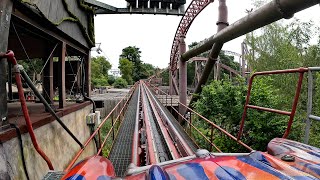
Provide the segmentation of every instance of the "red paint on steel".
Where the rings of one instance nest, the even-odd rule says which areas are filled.
[[[292,109],[289,121],[288,120],[288,125],[284,135],[283,134],[283,138],[287,138],[290,132],[293,121],[295,114],[299,98],[301,90],[302,84],[304,73],[308,71],[308,69],[300,69],[299,73],[300,73],[297,87],[295,96],[294,101],[292,107]]]
[[[275,109],[262,107],[258,106],[251,105],[247,105],[248,108],[259,110],[264,111],[271,112],[283,115],[287,115],[290,116],[291,114],[291,112],[279,110]]]
[[[190,126],[190,130],[191,128],[191,127],[195,129],[210,145],[210,147],[214,147],[218,152],[222,153],[222,152],[216,145],[212,143],[212,139],[211,141],[198,129],[193,125],[188,122],[186,118],[181,115],[174,107],[173,109],[178,115],[182,117],[182,119],[184,119]]]
[[[252,75],[249,81],[248,90],[246,100],[242,117],[240,125],[239,134],[238,132],[237,140],[240,140],[241,137],[243,132],[244,124],[247,112],[247,109],[250,108],[267,111],[277,113],[279,114],[290,115],[290,117],[288,123],[287,128],[283,136],[283,138],[285,138],[289,135],[293,121],[296,110],[297,105],[301,90],[302,82],[304,73],[308,71],[308,68],[298,68],[296,69],[277,70],[271,71],[257,72]],[[297,87],[291,112],[289,112],[278,110],[249,105],[250,98],[253,80],[256,76],[263,75],[285,74],[288,74],[289,73],[299,73],[299,79],[297,85]]]
[[[21,77],[20,76],[20,72],[18,71],[19,72],[15,72],[15,77],[18,90],[19,97],[22,109],[24,115],[27,128],[28,131],[34,147],[36,150],[40,155],[46,162],[50,170],[54,170],[53,166],[50,160],[42,150],[38,144],[33,129],[29,114],[25,99],[24,92],[22,85]],[[13,51],[8,51],[4,56],[6,57],[8,61],[9,61],[15,66],[17,66],[18,65],[16,59],[15,59]]]
[[[149,94],[147,92],[146,94],[150,101],[149,101],[155,115],[156,119],[159,124],[159,126],[161,130],[163,133],[164,138],[169,147],[169,151],[170,150],[172,154],[174,159],[177,159],[181,157],[178,152],[167,130],[161,117],[160,117],[156,108],[153,101],[151,99]]]
[[[155,151],[153,147],[153,141],[151,131],[151,126],[147,116],[146,115],[147,111],[148,111],[146,106],[144,102],[145,100],[144,96],[142,96],[142,104],[143,114],[145,125],[147,135],[148,151],[150,153],[148,153],[150,160],[150,164],[154,164],[158,162],[157,161],[155,155]],[[145,94],[145,90],[142,88],[141,87],[142,93],[143,94]]]
[[[209,120],[203,116],[193,110],[187,106],[186,106],[182,104],[184,106],[191,112],[195,114],[204,120],[209,124],[217,129],[229,137],[234,140],[239,144],[243,146],[247,149],[251,151],[253,150],[253,149],[241,141],[240,140],[236,140],[238,139],[232,135],[225,130]],[[165,95],[166,93],[160,89],[158,89],[159,91],[164,93]],[[194,129],[198,130],[197,129],[192,125],[194,128]],[[180,104],[181,104],[181,102],[177,102]]]
[[[122,98],[110,112],[104,119],[97,128],[87,140],[84,145],[84,147],[79,150],[79,151],[67,167],[64,171],[64,172],[68,172],[77,160],[84,150],[92,140],[94,137],[102,127],[104,124],[109,118],[120,104],[121,103],[123,102],[126,97],[125,97],[123,98]],[[129,96],[129,100],[130,98],[131,97],[133,92],[134,92],[134,88],[137,86],[133,86],[130,91],[131,91],[131,92]]]
[[[186,36],[187,33],[192,23],[199,13],[212,2],[214,1],[212,0],[192,0],[192,1],[189,5],[184,15],[181,19],[176,31],[173,41],[172,46],[170,58],[170,66],[171,71],[173,71],[177,69],[177,64],[178,52],[179,40],[181,36]]]

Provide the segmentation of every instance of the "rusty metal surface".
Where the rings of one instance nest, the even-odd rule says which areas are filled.
[[[192,23],[197,16],[206,7],[213,1],[211,0],[193,0],[188,7],[177,28],[173,41],[171,50],[170,61],[170,69],[173,70],[177,69],[177,63],[179,56],[179,42],[181,37],[186,35]]]

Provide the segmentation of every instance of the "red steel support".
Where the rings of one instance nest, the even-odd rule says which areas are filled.
[[[5,53],[5,56],[9,62],[10,61],[14,66],[15,70],[15,77],[18,90],[19,97],[23,113],[25,118],[27,129],[29,133],[31,140],[34,146],[34,147],[39,154],[46,162],[50,170],[54,170],[53,166],[50,160],[42,150],[38,144],[33,130],[32,125],[28,111],[24,94],[24,92],[20,75],[20,71],[16,60],[12,51],[8,51],[6,55]]]
[[[179,63],[179,100],[181,103],[186,105],[187,103],[187,62],[185,61],[180,60]],[[180,53],[182,54],[186,52],[186,47],[185,38],[183,35],[180,40],[179,49],[180,47]],[[186,110],[184,106],[179,105],[179,113],[183,115],[185,114]],[[179,122],[182,123],[183,121],[180,116],[179,118]]]
[[[285,115],[289,115],[290,117],[287,126],[287,128],[283,136],[283,138],[287,138],[290,132],[293,121],[295,114],[301,90],[303,78],[304,73],[308,71],[308,68],[297,68],[299,69],[294,69],[280,70],[270,71],[258,72],[253,74],[249,81],[247,95],[243,113],[240,125],[239,134],[238,132],[237,140],[240,140],[241,137],[243,132],[244,124],[247,113],[247,109],[249,108],[261,110],[280,114]],[[253,80],[256,76],[261,75],[268,75],[281,74],[285,74],[287,73],[299,73],[299,77],[298,81],[295,95],[294,100],[292,106],[291,112],[284,111],[273,109],[261,107],[250,105],[249,104],[251,92]]]

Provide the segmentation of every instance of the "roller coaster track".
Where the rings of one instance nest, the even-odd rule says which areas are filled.
[[[197,15],[201,13],[202,10],[210,4],[214,0],[192,0],[180,22],[177,28],[173,41],[171,51],[170,59],[170,63],[171,71],[173,71],[177,69],[177,64],[179,56],[179,41],[181,37],[185,37],[192,23],[197,16]]]
[[[109,158],[112,162],[115,168],[116,174],[119,176],[124,176],[127,168],[131,163],[133,167],[143,166],[161,163],[167,161],[173,160],[188,156],[193,155],[197,149],[196,146],[183,130],[182,131],[176,121],[156,98],[154,94],[144,82],[140,81],[129,104],[128,109],[126,113],[115,142],[110,153]]]

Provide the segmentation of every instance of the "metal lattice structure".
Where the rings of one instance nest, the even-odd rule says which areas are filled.
[[[188,7],[185,13],[180,22],[175,34],[175,36],[173,40],[170,58],[170,64],[171,70],[176,70],[177,68],[177,63],[179,55],[179,41],[181,37],[186,36],[187,32],[188,32],[189,28],[194,20],[200,12],[212,2],[214,1],[212,0],[193,0]]]

